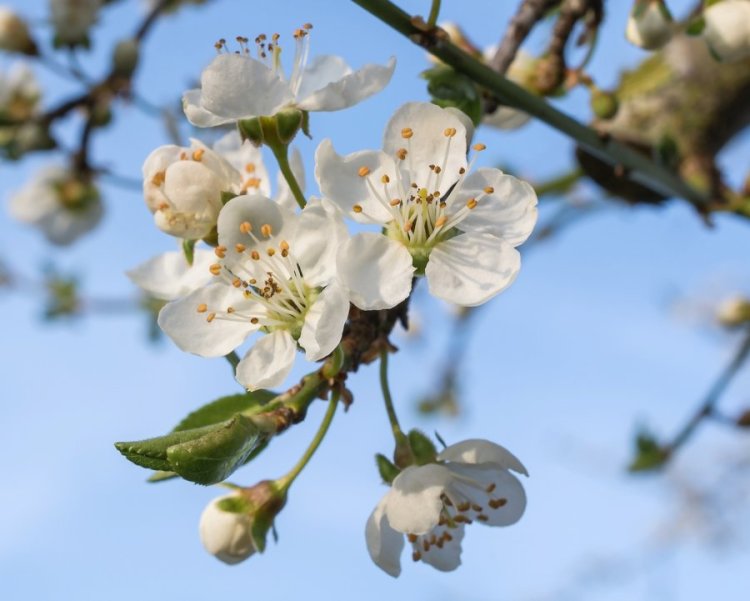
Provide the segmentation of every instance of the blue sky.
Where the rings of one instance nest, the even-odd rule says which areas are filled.
[[[225,362],[184,355],[168,341],[148,346],[141,316],[94,317],[52,326],[39,321],[42,298],[20,294],[0,296],[6,326],[0,351],[3,378],[0,422],[5,426],[0,455],[0,583],[3,599],[200,599],[230,595],[272,599],[406,597],[473,600],[620,599],[745,599],[748,511],[733,513],[731,545],[714,546],[684,515],[674,482],[697,481],[703,491],[731,492],[747,506],[748,490],[721,473],[749,451],[741,434],[709,425],[697,435],[667,475],[635,478],[624,473],[635,425],[644,420],[666,436],[675,430],[731,355],[735,340],[704,321],[684,319],[674,312],[674,299],[690,296],[709,301],[748,287],[746,223],[722,218],[709,230],[683,205],[674,204],[659,210],[614,207],[573,226],[556,239],[527,253],[518,282],[483,310],[482,325],[471,338],[463,381],[465,412],[458,420],[419,418],[413,400],[435,384],[450,322],[446,309],[421,295],[417,308],[424,339],[397,339],[404,352],[393,360],[393,389],[404,425],[439,431],[448,442],[476,436],[498,441],[516,453],[529,468],[527,513],[518,525],[504,530],[473,527],[465,537],[462,568],[446,575],[407,560],[400,580],[393,580],[373,566],[364,547],[364,522],[384,490],[373,466],[373,453],[390,451],[389,431],[372,366],[351,378],[356,400],[348,414],[340,414],[314,461],[294,485],[288,504],[277,521],[281,542],[238,567],[227,567],[204,553],[197,536],[197,518],[206,502],[221,492],[180,482],[145,485],[146,472],[126,462],[113,450],[112,441],[160,434],[201,403],[238,389]],[[330,136],[341,153],[379,146],[385,121],[402,102],[427,98],[418,73],[428,65],[422,52],[348,2],[298,1],[272,4],[223,0],[164,19],[149,38],[136,88],[152,103],[174,101],[211,59],[216,38],[278,31],[285,35],[304,22],[314,22],[313,53],[341,53],[353,66],[399,57],[395,77],[385,92],[348,111],[313,116],[314,141],[300,143],[310,175],[315,145]],[[174,244],[154,228],[139,193],[106,187],[107,214],[100,229],[71,248],[50,250],[35,231],[19,226],[0,210],[0,256],[15,269],[33,275],[48,260],[82,276],[87,291],[97,296],[130,296],[135,292],[122,272]],[[531,179],[553,174],[571,164],[570,143],[544,125],[533,124],[513,134],[481,130],[485,164],[510,164]],[[165,140],[161,126],[132,107],[122,109],[115,124],[95,141],[94,157],[135,178],[146,155]],[[236,481],[246,484],[285,473],[303,450],[322,416],[322,402],[304,423],[275,441],[261,458],[237,474]],[[591,67],[602,85],[614,84],[617,67],[632,65],[645,55],[622,40],[627,2],[611,4],[602,47]],[[444,17],[461,22],[480,44],[495,41],[516,2],[445,2]],[[133,29],[144,7],[139,2],[122,2],[106,11],[94,45],[102,55],[112,40]],[[0,167],[0,188],[4,202],[49,156]],[[747,169],[750,141],[745,135],[721,157],[736,184]],[[747,406],[750,375],[743,373],[728,392],[724,404],[728,412]],[[38,72],[53,99],[63,97],[72,86],[42,70]],[[44,16],[45,1],[9,2],[37,20]],[[585,120],[586,97],[578,92],[560,104]],[[104,69],[101,57],[82,60],[93,74]],[[402,3],[409,11],[426,13],[428,1]],[[681,525],[672,539],[657,534],[673,522]]]

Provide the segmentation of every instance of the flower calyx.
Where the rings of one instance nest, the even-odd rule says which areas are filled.
[[[243,140],[248,140],[257,147],[264,144],[273,149],[288,146],[301,128],[309,137],[307,128],[309,120],[307,112],[294,108],[290,108],[281,111],[271,116],[262,116],[241,120],[237,122],[240,134]]]

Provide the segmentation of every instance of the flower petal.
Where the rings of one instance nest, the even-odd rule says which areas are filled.
[[[450,302],[463,306],[475,306],[483,303],[509,286],[514,280],[520,270],[520,255],[517,250],[500,238],[484,233],[467,233],[440,243],[431,251],[425,273],[431,294]]]
[[[326,200],[311,198],[305,208],[299,215],[295,238],[291,249],[301,268],[306,282],[314,286],[325,285],[337,275],[336,263],[336,257],[340,247],[350,237],[344,223],[340,212],[336,206]]]
[[[394,160],[380,151],[362,151],[343,156],[337,154],[330,140],[325,138],[317,148],[315,156],[315,175],[323,196],[335,203],[345,211],[350,212],[351,217],[362,223],[371,223],[384,224],[394,218],[387,204],[392,199],[385,196],[381,179],[385,174],[397,185],[399,173]],[[363,210],[357,213],[352,210],[355,205],[359,205]],[[400,192],[394,191],[393,197],[399,196]],[[363,177],[360,173],[368,174]]]
[[[291,335],[286,330],[277,330],[263,337],[255,343],[239,363],[236,370],[236,380],[250,391],[262,388],[273,388],[282,384],[290,372],[294,362],[297,346]]]
[[[200,103],[203,109],[219,117],[236,120],[274,114],[294,99],[288,85],[271,69],[264,64],[248,56],[235,54],[223,54],[216,57],[201,75],[201,94]]]
[[[416,102],[406,104],[399,108],[386,126],[383,147],[386,154],[390,157],[395,156],[399,149],[407,149],[406,159],[401,162],[401,167],[409,173],[409,184],[415,183],[420,187],[428,187],[430,192],[437,189],[445,193],[449,187],[459,179],[459,171],[466,168],[467,132],[462,120],[453,113],[430,103]],[[436,177],[429,165],[441,166],[441,174]],[[450,128],[456,129],[456,135],[446,136],[444,132]],[[411,138],[404,138],[403,133],[405,129],[411,130]]]
[[[179,251],[166,252],[151,259],[126,272],[127,277],[148,294],[155,298],[170,301],[185,295],[209,283],[213,277],[209,270],[209,266],[213,263],[215,258],[214,253],[204,249],[196,249],[192,266],[187,263],[183,252]]]
[[[396,531],[420,535],[428,532],[438,525],[443,507],[441,496],[452,478],[451,473],[446,467],[435,464],[429,464],[422,466],[411,466],[404,469],[394,480],[391,488],[384,498],[385,502],[385,510],[390,524]]]
[[[512,470],[527,476],[528,472],[518,458],[502,446],[487,440],[477,439],[469,439],[449,446],[437,455],[438,461],[447,461],[470,464],[479,464],[492,463],[499,467]]]
[[[193,89],[187,91],[183,94],[182,101],[183,110],[189,122],[196,127],[213,127],[232,122],[236,119],[218,116],[203,108],[202,103],[202,94],[200,89]]]
[[[247,306],[247,302],[239,291],[224,283],[215,283],[199,289],[180,299],[171,302],[164,306],[158,315],[158,323],[161,328],[177,345],[181,350],[205,357],[216,357],[225,355],[241,344],[250,333],[256,330],[258,326],[245,322],[236,320],[214,319],[208,323],[206,315],[215,312],[224,312],[230,305],[237,308]],[[207,312],[199,312],[198,307],[205,304],[207,308]]]
[[[440,526],[429,533],[417,539],[412,545],[416,556],[424,562],[441,571],[453,571],[461,565],[461,545],[465,532],[465,524],[458,524],[454,527]],[[424,545],[425,538],[431,542],[433,534],[440,544]]]
[[[238,192],[244,192],[248,190],[252,193],[258,193],[269,197],[271,193],[270,178],[264,163],[261,149],[256,147],[248,140],[242,140],[237,130],[233,130],[221,138],[213,145],[213,149],[230,164],[232,168],[241,175],[241,187],[233,191]]]
[[[404,545],[404,536],[390,526],[385,510],[385,497],[378,504],[368,519],[365,530],[365,534],[368,551],[375,564],[393,577],[398,577],[401,572],[400,558]]]
[[[340,80],[346,76],[352,73],[352,70],[342,57],[335,55],[317,55],[303,70],[298,90],[296,96],[298,101],[297,104],[329,84]]]
[[[349,311],[349,298],[341,284],[337,281],[333,281],[320,294],[307,313],[299,340],[300,346],[305,350],[307,361],[317,361],[325,357],[333,351],[341,340],[343,330]]]
[[[341,246],[337,258],[339,276],[349,290],[352,303],[364,310],[386,309],[395,306],[406,298],[411,290],[414,269],[411,255],[403,245],[376,233],[360,233],[351,238]]]
[[[489,233],[504,240],[514,248],[528,239],[537,221],[537,197],[532,187],[527,183],[493,168],[482,168],[467,176],[459,190],[451,200],[455,206],[464,206],[469,199],[474,198],[478,199],[478,203],[460,223],[459,228],[467,232],[479,231]],[[484,192],[491,189],[491,193]]]
[[[526,495],[520,480],[506,470],[494,467],[454,463],[445,466],[450,472],[459,477],[451,481],[446,493],[456,507],[462,498],[470,500],[472,507],[464,512],[469,518],[489,526],[506,526],[514,524],[522,517],[526,507]]]
[[[309,73],[303,74],[302,86],[298,96],[301,100],[296,104],[300,109],[308,111],[331,111],[340,110],[354,105],[382,90],[389,82],[395,68],[395,58],[391,58],[386,66],[374,64],[369,64],[354,72],[345,74],[341,67],[344,63],[337,57],[325,57],[321,56],[308,69]],[[308,95],[302,93],[316,84],[316,79],[319,86],[324,81],[323,87],[318,87]],[[305,80],[310,76],[314,82],[308,86]],[[334,74],[344,75],[334,79]]]

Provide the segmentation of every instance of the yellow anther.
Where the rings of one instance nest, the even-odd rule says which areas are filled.
[[[454,540],[453,539],[452,535],[450,535],[450,533],[446,531],[443,535],[443,539],[444,539],[449,542],[450,541]]]
[[[204,303],[202,303],[198,305],[197,310],[198,313],[203,313],[207,311],[207,305]]]
[[[481,514],[477,516],[476,519],[482,522],[486,522],[490,519],[489,518],[488,516],[484,514]]]
[[[475,208],[476,207],[478,203],[476,199],[472,198],[467,201],[466,206],[467,208],[471,210]]]
[[[206,318],[206,320],[209,324],[210,323],[215,319],[216,315],[215,313],[209,313]]]
[[[225,246],[217,246],[214,250],[215,255],[220,258],[225,258],[226,250],[227,250]]]
[[[471,505],[468,501],[457,505],[457,510],[460,512],[465,512],[469,510],[471,506]]]
[[[310,30],[314,27],[313,26],[310,22],[303,24],[302,28],[309,31]]]
[[[444,226],[448,219],[447,216],[443,215],[436,220],[434,226],[436,229],[441,227]]]
[[[414,132],[411,128],[406,127],[401,130],[401,134],[402,138],[408,139],[412,137]]]
[[[205,149],[201,148],[194,150],[192,154],[192,159],[195,161],[201,161],[205,153]]]
[[[452,137],[456,135],[457,131],[455,128],[446,128],[443,133],[444,133],[444,136],[448,137]]]
[[[480,152],[486,149],[486,145],[481,143],[476,143],[478,144],[474,144],[472,148],[476,151]]]
[[[422,556],[421,552],[417,550],[418,551],[413,551],[412,556],[413,561],[415,561],[415,562],[420,560]]]
[[[362,213],[363,209],[361,205],[357,204],[354,204],[352,208],[353,212],[359,214],[357,213]]]
[[[396,151],[396,156],[401,160],[405,160],[406,157],[408,153],[406,149],[405,148],[401,148]]]
[[[487,493],[491,493],[496,489],[496,485],[495,483],[491,483],[485,489]]]
[[[411,533],[407,535],[407,538],[410,543],[414,543],[417,541],[418,537],[418,536],[412,533]]]
[[[241,233],[246,234],[248,234],[252,229],[251,223],[247,221],[245,221],[240,224],[239,228]]]
[[[237,277],[235,277],[232,282],[232,285],[236,288],[237,288],[241,287],[242,283],[241,279]]]
[[[258,252],[254,250],[251,253],[251,258],[256,261],[260,260],[260,256]]]
[[[413,227],[413,222],[410,220],[404,224],[404,231],[408,233],[408,232],[412,231]]]
[[[390,182],[390,179],[388,175],[384,174],[381,178],[381,183],[386,184]]]
[[[258,281],[254,278],[252,278],[249,280],[249,284],[251,285],[255,285],[257,282]],[[244,284],[247,285],[247,283]]]
[[[427,539],[423,539],[423,545],[422,545],[425,552],[428,552],[430,548],[431,544],[430,543]]]
[[[402,199],[395,198],[391,200],[389,204],[394,207],[400,205],[402,201],[400,200]]]
[[[270,237],[272,234],[272,226],[269,224],[263,224],[261,227],[261,231],[262,235],[266,237]]]
[[[186,160],[188,159],[188,155],[187,152],[183,151],[182,151],[179,156],[179,159],[182,160]]]
[[[276,252],[274,248],[270,247],[267,250],[267,255],[271,257],[275,255]]]
[[[288,251],[290,247],[288,242],[286,240],[282,240],[279,245],[279,248],[283,251]]]
[[[446,202],[444,201],[440,201],[439,203],[439,207],[442,209],[444,209],[446,206]]]
[[[472,504],[472,509],[476,512],[481,512],[483,509],[480,505],[476,504]]]
[[[166,210],[169,208],[169,204],[165,202],[158,204],[157,210],[162,211]]]
[[[221,271],[221,265],[217,263],[213,263],[215,264],[210,265],[209,270],[214,276],[216,276],[220,275]]]
[[[487,194],[491,194],[494,193],[494,188],[490,186],[488,186],[484,188],[484,192]]]
[[[242,253],[246,250],[246,246],[244,244],[240,243],[236,243],[235,247],[235,251],[238,253]]]
[[[462,175],[466,173],[466,169],[463,167],[462,166],[459,170],[459,175]]]
[[[243,189],[246,190],[249,188],[253,188],[257,189],[260,187],[262,179],[258,178],[252,177],[246,180],[243,184]]]
[[[232,306],[228,306],[230,307],[227,307],[227,313],[230,314],[234,313],[235,311],[235,310]]]
[[[246,173],[254,173],[256,170],[256,165],[253,163],[247,163],[244,168]]]
[[[497,509],[507,504],[507,499],[503,498],[499,498],[501,499],[491,499],[489,502],[490,507],[493,509]]]
[[[370,170],[367,166],[363,166],[358,169],[358,175],[361,177],[365,177],[370,174]]]
[[[159,186],[164,183],[166,176],[165,171],[159,171],[152,177],[151,182],[154,186]]]
[[[250,319],[250,323],[253,324],[257,324],[259,321],[260,320],[256,317],[254,317]]]

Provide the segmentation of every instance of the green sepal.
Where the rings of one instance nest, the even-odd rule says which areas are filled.
[[[437,452],[435,445],[427,435],[416,429],[412,429],[408,434],[409,443],[417,465],[423,465],[436,462]]]
[[[257,147],[261,146],[264,141],[263,131],[259,117],[237,121],[238,130],[241,136],[242,140],[248,140]]]
[[[669,450],[660,444],[654,436],[646,430],[642,428],[636,436],[635,445],[635,456],[628,467],[629,471],[634,472],[651,471],[659,469],[666,463],[670,455]]]
[[[422,72],[421,76],[428,81],[427,89],[432,98],[433,103],[443,108],[454,107],[465,113],[476,126],[480,124],[482,116],[482,106],[480,92],[476,85],[466,76],[445,65],[440,65]]]
[[[594,89],[591,94],[590,99],[590,107],[595,116],[601,119],[606,120],[612,119],[617,113],[619,109],[619,102],[616,94],[606,91],[598,89]]]
[[[183,254],[188,265],[192,266],[194,261],[194,251],[197,240],[191,240],[183,239],[182,244],[182,248]]]
[[[239,195],[235,193],[230,191],[222,191],[221,194],[221,199],[222,205],[224,205],[237,196]]]
[[[283,145],[288,145],[294,138],[301,127],[304,120],[304,115],[302,110],[291,108],[279,112],[274,116],[276,121],[276,129],[279,142]]]
[[[379,453],[375,455],[375,459],[378,471],[384,483],[391,484],[400,471],[389,459],[381,454]]]
[[[702,34],[705,28],[706,24],[705,18],[701,15],[691,21],[690,21],[685,29],[685,33],[690,36],[698,36]]]
[[[252,504],[241,495],[234,495],[232,496],[228,496],[219,500],[217,504],[218,508],[225,512],[234,513],[249,513],[252,509]]]
[[[303,133],[307,138],[312,139],[312,136],[310,132],[310,128],[309,111],[302,111],[302,116],[301,129]]]

